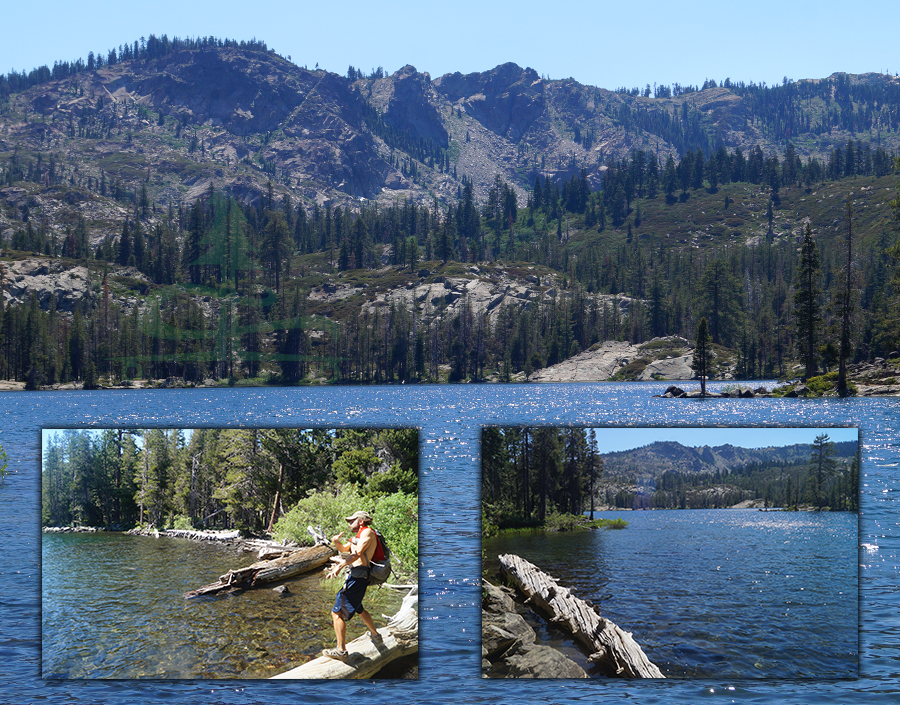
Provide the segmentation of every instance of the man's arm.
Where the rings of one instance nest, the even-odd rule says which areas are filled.
[[[368,565],[376,549],[376,536],[373,530],[366,528],[362,533],[357,542],[355,548],[349,545],[346,550],[351,551],[343,560],[337,563],[327,575],[326,577],[330,578],[334,577],[345,567],[349,567],[356,561],[362,557],[365,561],[364,565]],[[339,536],[334,539],[340,550],[341,544],[336,540]]]
[[[344,553],[349,552],[351,548],[349,543],[343,544],[340,540],[344,533],[345,532],[341,532],[331,538],[332,542],[336,547],[339,552]]]

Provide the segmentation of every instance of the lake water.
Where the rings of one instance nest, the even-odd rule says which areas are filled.
[[[254,563],[256,556],[227,546],[175,538],[136,537],[102,532],[93,534],[45,534],[42,538],[42,675],[46,678],[267,678],[318,656],[321,649],[335,645],[330,610],[340,581],[326,581],[318,570],[285,582],[289,592],[280,595],[265,587],[234,594],[184,599],[183,593],[214,581],[228,570]],[[380,615],[396,613],[403,597],[397,591],[370,589],[364,605],[381,623]],[[359,619],[347,625],[350,640],[366,632]]]
[[[499,567],[496,556],[513,552],[534,564],[599,607],[603,615],[633,635],[653,663],[669,678],[856,678],[858,674],[858,601],[857,514],[847,513],[766,512],[721,510],[595,512],[595,518],[625,518],[628,529],[570,533],[505,535],[485,541],[486,568],[492,577]],[[573,658],[592,674],[583,654]]]
[[[444,703],[451,699],[473,703],[588,702],[695,703],[704,697],[724,702],[809,704],[886,702],[900,692],[900,636],[898,463],[900,459],[900,399],[794,400],[668,400],[652,398],[665,383],[561,385],[319,388],[0,393],[0,443],[8,453],[13,474],[0,487],[0,652],[5,700],[16,702],[84,702],[125,703],[167,701],[181,703],[329,703],[365,700],[374,703]],[[710,680],[539,682],[481,680],[480,660],[480,546],[479,437],[483,424],[614,425],[822,426],[855,424],[860,426],[863,455],[860,530],[860,676],[858,680],[751,680],[724,678]],[[418,681],[382,681],[311,683],[276,681],[62,681],[41,679],[41,579],[39,517],[40,427],[93,426],[290,426],[417,425],[421,430],[420,656]]]

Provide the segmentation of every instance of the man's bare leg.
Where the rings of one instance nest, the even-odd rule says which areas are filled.
[[[336,636],[337,649],[341,651],[345,651],[346,641],[346,623],[338,612],[332,612],[333,623]]]
[[[370,635],[377,635],[377,630],[374,621],[371,615],[366,609],[358,613],[366,627],[368,628]]]

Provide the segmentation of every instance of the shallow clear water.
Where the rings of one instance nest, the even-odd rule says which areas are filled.
[[[897,589],[900,566],[900,508],[896,502],[900,454],[900,399],[796,400],[705,400],[701,402],[652,398],[665,383],[557,385],[327,388],[323,389],[252,389],[18,393],[0,393],[0,443],[10,456],[12,475],[0,487],[0,654],[4,667],[4,697],[12,701],[133,703],[155,701],[214,703],[328,703],[364,700],[376,703],[445,703],[450,697],[471,703],[588,702],[694,703],[705,697],[729,702],[816,705],[891,701],[900,693],[900,599]],[[740,680],[732,679],[644,682],[482,681],[480,665],[480,550],[479,437],[482,424],[526,424],[734,426],[827,425],[859,424],[863,446],[860,581],[860,679],[853,681]],[[50,681],[41,679],[39,485],[40,427],[95,426],[291,426],[415,425],[421,428],[420,664],[418,681],[287,683],[283,681]]]
[[[485,541],[486,566],[493,574],[500,554],[515,552],[601,608],[602,614],[633,635],[648,656],[669,678],[856,678],[858,673],[857,515],[848,513],[821,514],[728,510],[597,512],[600,518],[625,518],[628,529],[574,533],[508,535]]]
[[[326,581],[319,570],[282,583],[289,589],[283,595],[266,587],[234,594],[185,599],[182,593],[212,582],[229,569],[246,566],[256,560],[255,555],[226,546],[174,538],[135,537],[118,534],[44,534],[42,538],[42,677],[52,678],[267,678],[316,657],[323,648],[333,646],[334,636],[329,612],[340,581]],[[364,603],[380,624],[382,614],[394,614],[403,598],[395,591],[371,589]],[[350,640],[366,632],[359,619],[347,625]]]

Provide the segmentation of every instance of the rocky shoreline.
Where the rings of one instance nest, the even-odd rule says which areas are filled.
[[[535,372],[526,378],[524,373],[515,374],[510,383],[577,383],[649,381],[695,382],[698,386],[690,391],[673,384],[655,397],[689,399],[703,398],[691,368],[693,346],[686,340],[673,335],[635,345],[625,342],[607,341],[555,365]],[[804,382],[787,382],[771,389],[761,386],[755,388],[735,382],[730,375],[710,378],[710,382],[728,382],[730,386],[721,392],[707,392],[704,398],[798,398],[836,396],[833,383],[836,372]],[[860,397],[887,396],[900,396],[900,352],[895,352],[887,359],[881,358],[848,366],[848,379],[853,388],[852,395]],[[207,378],[200,382],[189,382],[179,376],[161,379],[145,379],[125,380],[115,384],[103,383],[97,385],[97,390],[134,390],[212,388],[229,386],[226,381]],[[84,389],[81,381],[41,386],[41,391],[67,391]],[[26,391],[26,382],[0,380],[0,391]],[[496,377],[484,381],[488,383],[501,383]],[[323,379],[311,386],[327,386]],[[829,380],[826,384],[816,384],[816,380]],[[239,385],[257,388],[267,385]]]
[[[517,611],[512,589],[495,586],[483,579],[482,608],[482,678],[589,678],[581,666],[551,647],[536,644],[536,633]]]

